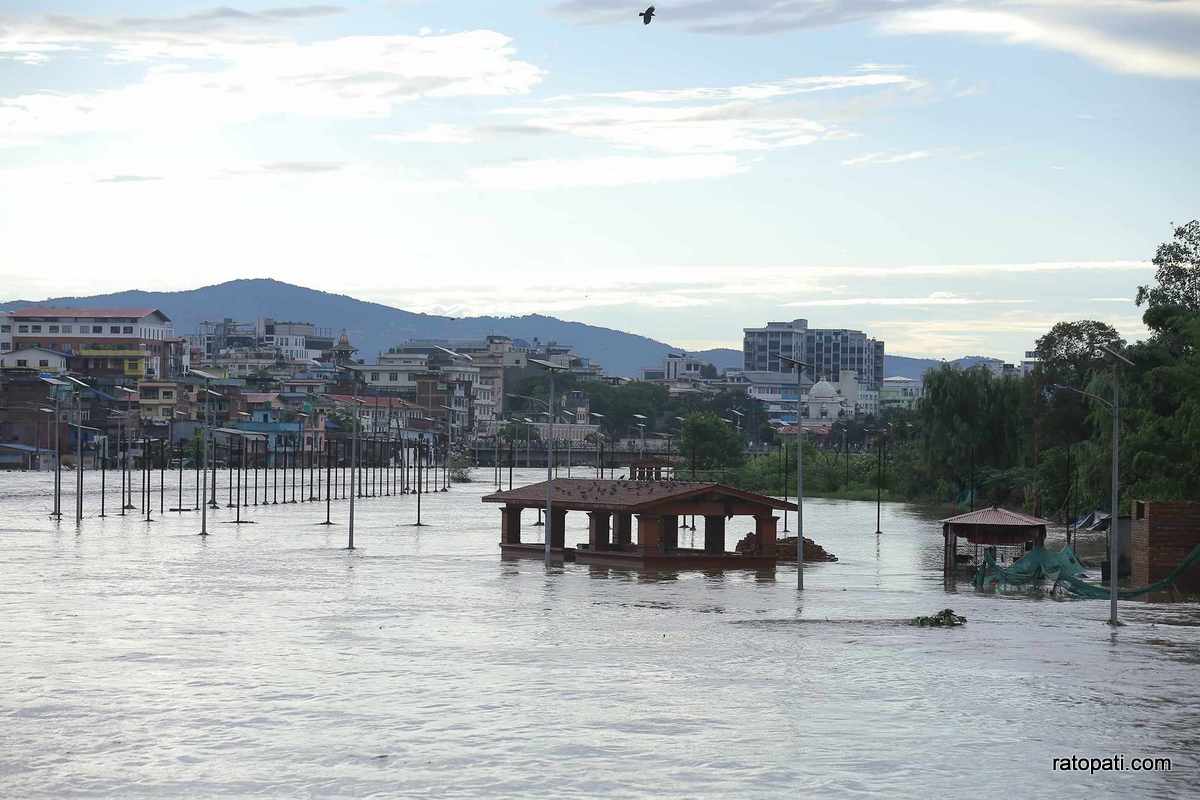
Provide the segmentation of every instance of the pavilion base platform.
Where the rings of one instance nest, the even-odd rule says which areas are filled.
[[[511,559],[530,559],[545,560],[544,544],[536,543],[501,543],[500,547],[502,558]],[[576,561],[576,551],[571,548],[552,547],[550,553],[552,561],[571,562]]]
[[[574,559],[577,563],[601,566],[620,567],[642,570],[696,570],[755,569],[774,568],[778,559],[772,556],[726,552],[716,553],[698,549],[681,548],[668,553],[644,553],[640,547],[626,550],[592,550],[587,543],[579,543],[574,552]]]

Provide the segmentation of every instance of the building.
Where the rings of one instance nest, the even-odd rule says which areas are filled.
[[[862,384],[875,391],[879,391],[884,375],[884,342],[869,337],[861,331],[845,329],[825,329],[809,328],[807,320],[797,319],[790,322],[769,322],[765,328],[744,328],[743,353],[743,368],[745,372],[794,372],[794,367],[780,359],[781,355],[812,364],[813,378],[833,380],[844,370],[853,370]]]
[[[42,348],[25,348],[18,350],[11,350],[0,353],[0,369],[28,369],[46,373],[62,374],[68,370],[68,359],[65,354]]]
[[[138,384],[138,396],[139,412],[142,419],[146,421],[155,420],[160,421],[174,419],[176,406],[179,400],[179,388],[174,382],[163,382],[143,381]]]
[[[1023,360],[1021,363],[1021,372],[1022,376],[1028,376],[1034,371],[1040,362],[1040,356],[1036,350],[1025,351]]]
[[[923,381],[901,376],[895,376],[889,378],[885,378],[879,393],[879,404],[883,409],[898,408],[912,411],[923,394]]]
[[[30,348],[50,350],[68,356],[75,371],[91,376],[119,376],[131,379],[166,379],[172,377],[172,364],[179,364],[181,340],[175,336],[171,321],[161,310],[150,308],[76,308],[31,307],[0,313],[0,353]]]

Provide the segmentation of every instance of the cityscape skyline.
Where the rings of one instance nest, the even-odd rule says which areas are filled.
[[[1080,5],[1034,1],[1015,5],[908,3],[880,11],[821,4],[681,3],[660,9],[653,26],[643,26],[623,4],[597,0],[491,5],[372,2],[333,4],[130,2],[106,15],[76,0],[15,1],[0,21],[0,177],[10,189],[0,201],[6,300],[129,289],[177,290],[239,277],[267,276],[416,311],[452,315],[541,313],[640,333],[690,350],[739,346],[741,327],[770,319],[812,318],[814,324],[872,330],[896,353],[943,358],[982,353],[1015,360],[1057,320],[1086,317],[1110,322],[1132,341],[1144,334],[1133,293],[1152,276],[1147,259],[1198,199],[1195,167],[1176,160],[1196,123],[1197,59],[1183,45],[1200,20],[1193,3]]]

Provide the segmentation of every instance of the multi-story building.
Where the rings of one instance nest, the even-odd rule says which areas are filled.
[[[884,379],[879,396],[879,403],[882,408],[899,408],[912,410],[923,395],[923,383],[918,380],[901,376],[895,376]]]
[[[168,420],[174,417],[176,406],[179,400],[179,388],[174,382],[144,381],[138,384],[138,400],[140,415],[143,420]]]
[[[743,356],[745,372],[794,372],[794,368],[779,358],[782,355],[812,364],[812,377],[818,379],[837,380],[843,370],[853,370],[862,384],[875,391],[879,390],[884,374],[884,342],[869,337],[861,331],[846,329],[825,329],[809,328],[807,320],[797,319],[790,322],[769,322],[765,328],[744,328]]]
[[[0,313],[0,352],[31,348],[43,348],[69,356],[73,369],[90,376],[119,376],[131,379],[166,379],[172,377],[172,366],[180,363],[181,340],[175,337],[171,321],[161,310],[150,308],[73,308],[32,307]]]

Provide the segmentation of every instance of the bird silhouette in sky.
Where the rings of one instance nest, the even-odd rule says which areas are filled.
[[[655,14],[655,6],[651,5],[644,12],[640,12],[639,15],[643,20],[644,25],[649,25]]]

